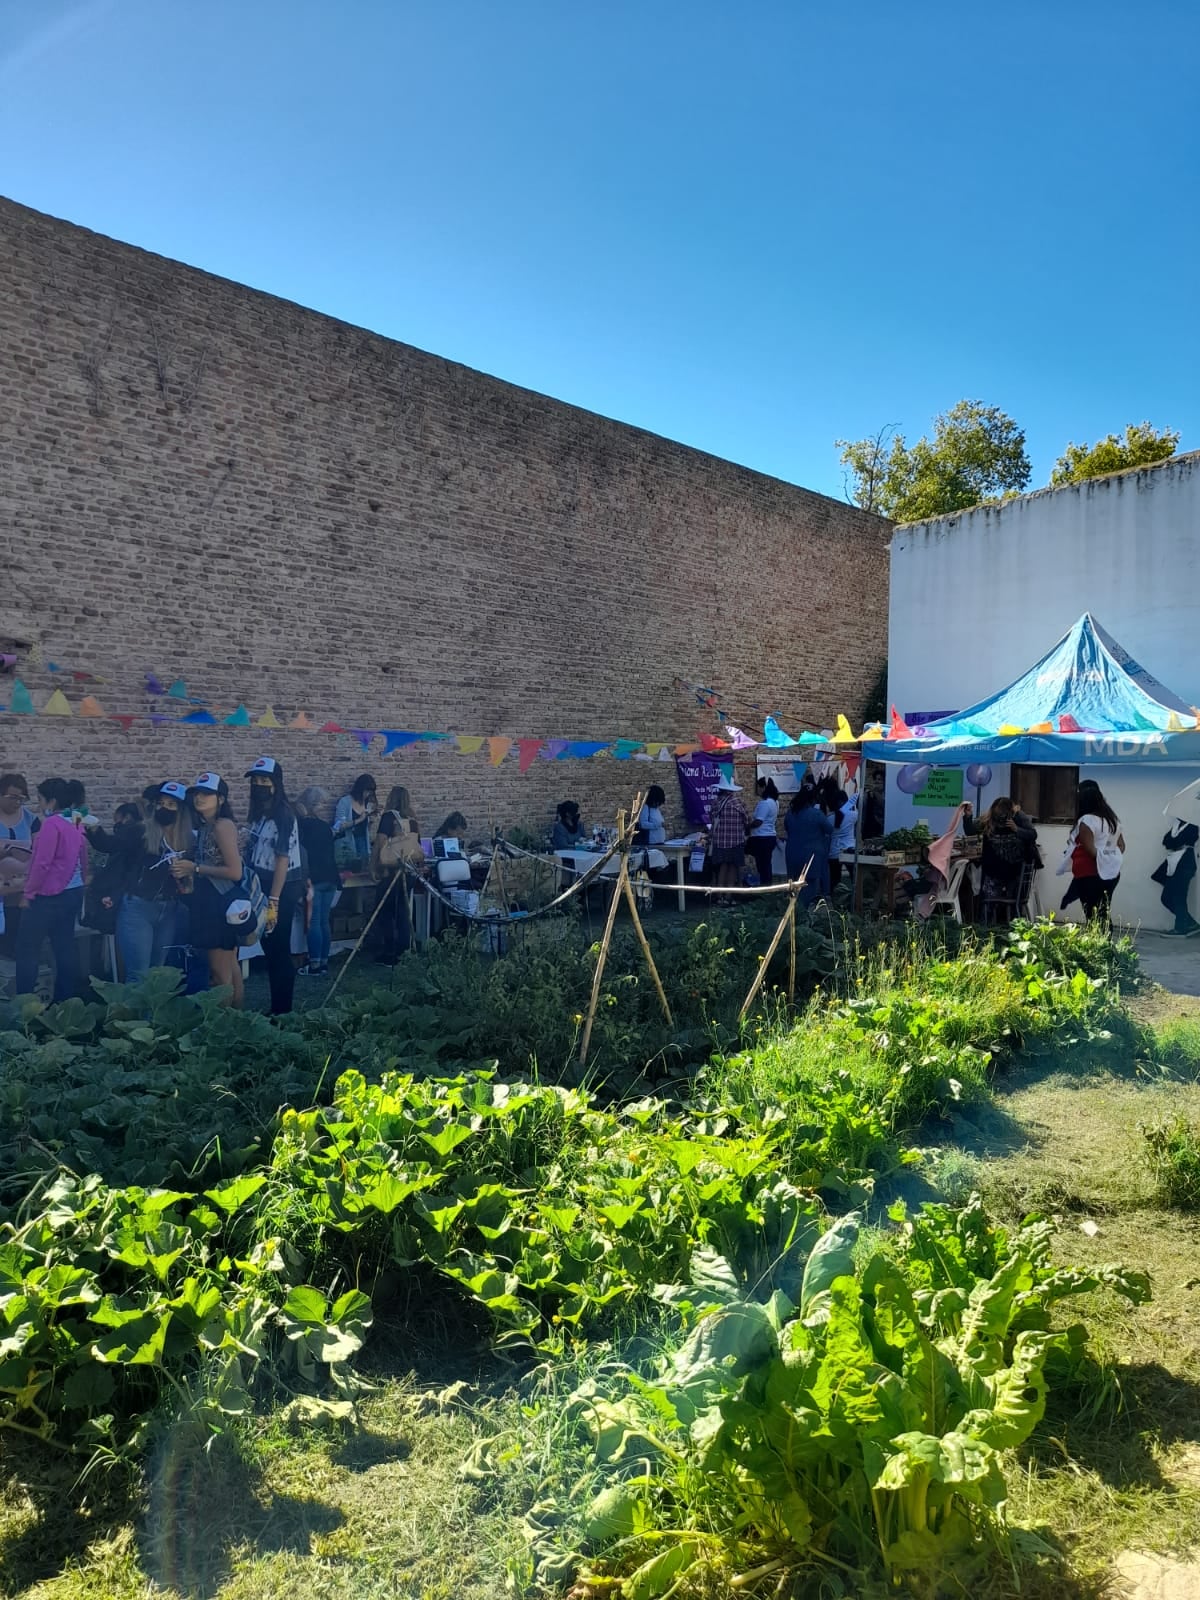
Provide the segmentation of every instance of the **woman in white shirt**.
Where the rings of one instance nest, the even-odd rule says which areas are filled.
[[[766,886],[773,882],[773,860],[777,843],[778,791],[773,779],[760,777],[757,782],[758,799],[753,813],[751,830],[748,840],[748,849],[755,862],[760,884]]]
[[[644,804],[639,815],[638,825],[639,843],[657,847],[665,842],[667,835],[665,819],[662,808],[666,800],[665,792],[661,786],[653,785],[647,790]]]
[[[1093,780],[1085,780],[1077,789],[1076,819],[1059,872],[1071,871],[1072,881],[1062,901],[1062,910],[1078,899],[1087,918],[1094,917],[1107,926],[1109,920],[1111,899],[1120,879],[1125,843],[1118,818]]]

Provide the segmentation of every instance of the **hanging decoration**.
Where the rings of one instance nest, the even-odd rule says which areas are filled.
[[[42,709],[42,715],[69,716],[73,714],[69,701],[61,689],[56,688],[49,697]]]

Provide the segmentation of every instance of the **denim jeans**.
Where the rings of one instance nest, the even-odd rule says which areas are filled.
[[[307,944],[310,964],[326,965],[329,959],[331,944],[330,917],[332,905],[340,886],[333,884],[314,884],[312,888],[311,908]]]
[[[122,899],[117,912],[116,937],[126,982],[140,981],[150,968],[165,965],[167,949],[177,944],[179,923],[178,904],[174,899],[149,900],[126,894]]]
[[[75,946],[75,925],[83,906],[84,889],[67,889],[57,895],[37,895],[22,913],[16,955],[16,994],[31,993],[35,991],[42,944],[48,939],[53,954],[55,970],[52,1000],[58,1003],[75,995],[78,989],[78,969]]]

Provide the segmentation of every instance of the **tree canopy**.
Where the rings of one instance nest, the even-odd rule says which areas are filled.
[[[899,522],[914,521],[971,508],[986,500],[1021,491],[1027,486],[1031,472],[1023,430],[1000,409],[964,399],[934,421],[933,439],[923,436],[910,447],[903,436],[887,427],[870,439],[836,441],[850,481],[850,496],[856,504]]]
[[[1111,433],[1093,445],[1069,443],[1056,464],[1051,477],[1051,486],[1057,487],[1131,468],[1148,465],[1167,459],[1175,453],[1180,439],[1180,433],[1169,429],[1157,430],[1148,422],[1127,425],[1123,437]]]

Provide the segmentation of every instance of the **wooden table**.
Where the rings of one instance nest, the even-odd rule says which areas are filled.
[[[844,865],[872,868],[884,874],[886,887],[886,906],[889,917],[895,917],[896,884],[899,874],[906,871],[920,869],[922,862],[905,862],[890,864],[885,856],[859,854],[856,859],[853,850],[841,852],[837,858]],[[854,907],[856,914],[862,915],[863,910],[863,893],[861,873],[855,872]],[[955,852],[951,858],[951,863],[964,858],[970,863],[978,861],[978,854]]]

